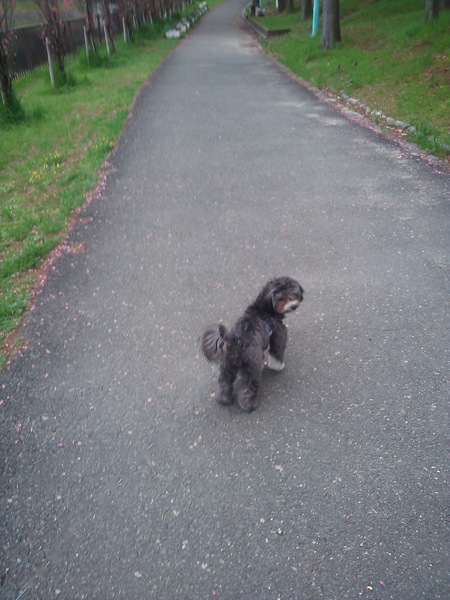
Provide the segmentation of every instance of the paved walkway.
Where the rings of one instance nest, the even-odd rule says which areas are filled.
[[[1,377],[0,597],[5,600],[96,599],[158,600],[223,598],[227,600],[358,599],[433,600],[449,598],[446,465],[448,348],[449,176],[379,135],[348,120],[289,78],[259,51],[255,39],[239,23],[243,1],[232,0],[209,12],[143,88],[111,163],[104,192],[83,211],[32,312],[24,332],[29,347]],[[264,374],[260,409],[249,415],[213,402],[214,370],[198,355],[196,343],[203,325],[222,319],[231,324],[270,276],[286,274],[298,279],[306,289],[305,303],[289,320],[290,341],[285,372]]]

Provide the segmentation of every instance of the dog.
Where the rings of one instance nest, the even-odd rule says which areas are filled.
[[[258,407],[257,396],[264,365],[277,372],[284,369],[284,359],[287,341],[287,330],[283,320],[286,315],[296,310],[303,300],[304,290],[297,281],[286,276],[270,280],[263,288],[253,303],[249,305],[230,331],[221,323],[207,327],[200,338],[202,352],[209,362],[216,362],[220,364],[217,401],[223,405],[231,404],[235,398],[241,408],[248,413],[254,410]]]

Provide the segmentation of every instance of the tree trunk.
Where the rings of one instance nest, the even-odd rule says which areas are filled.
[[[425,0],[425,20],[426,22],[433,18],[438,18],[439,14],[439,0]]]
[[[301,11],[301,20],[303,21],[312,17],[312,0],[302,0]]]
[[[12,81],[10,76],[2,70],[0,74],[0,91],[1,99],[0,97],[1,102],[5,105],[9,105],[11,101],[12,95]]]
[[[339,0],[323,0],[323,29],[322,33],[321,44],[324,49],[331,49],[337,42],[341,41],[339,4]]]
[[[12,94],[12,77],[10,73],[10,67],[9,54],[7,50],[8,47],[4,44],[2,39],[0,39],[0,83],[1,101],[5,104],[9,104]]]

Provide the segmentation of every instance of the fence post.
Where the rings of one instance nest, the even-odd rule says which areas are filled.
[[[105,36],[106,48],[108,56],[110,55],[109,38],[107,31],[106,25],[104,20],[103,19],[104,34]]]
[[[50,44],[48,39],[46,36],[45,41],[48,59],[50,78],[52,88],[55,88],[55,82],[54,75],[53,66],[50,48]]]
[[[124,43],[127,43],[127,30],[126,26],[125,17],[122,18],[123,35],[124,39]]]
[[[89,46],[87,34],[86,28],[87,27],[83,26],[84,39],[85,43],[85,48],[87,60],[88,64],[89,62]]]

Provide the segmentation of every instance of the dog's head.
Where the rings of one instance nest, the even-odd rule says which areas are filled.
[[[303,298],[304,291],[300,284],[294,279],[287,277],[280,277],[269,281],[263,289],[256,302],[267,312],[274,312],[278,315],[283,316],[297,309]]]

